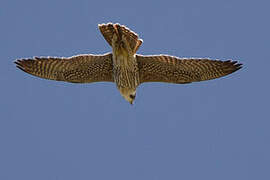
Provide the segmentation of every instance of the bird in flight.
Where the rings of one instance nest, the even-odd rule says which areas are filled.
[[[72,56],[73,57],[35,57],[31,59],[20,59],[15,61],[16,66],[23,71],[32,75],[47,79],[77,83],[88,83],[105,81],[106,82],[114,82],[124,99],[132,104],[136,96],[136,89],[140,84],[148,82],[159,82],[183,84],[213,79],[221,77],[232,73],[240,69],[243,65],[236,61],[226,60],[228,61],[213,60],[202,58],[179,58],[174,56],[164,55],[141,55],[136,53],[143,41],[139,38],[137,34],[125,26],[118,24],[109,23],[98,25],[100,31],[108,43],[112,48],[112,52],[100,55],[88,54]]]

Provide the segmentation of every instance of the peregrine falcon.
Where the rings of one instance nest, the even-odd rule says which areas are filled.
[[[207,80],[218,78],[232,73],[240,69],[243,65],[236,61],[226,60],[228,61],[213,60],[202,58],[179,58],[174,56],[164,55],[141,55],[136,53],[143,41],[139,38],[137,34],[125,26],[119,24],[107,23],[107,24],[98,24],[99,29],[106,40],[112,48],[112,52],[101,55],[88,54],[72,56],[73,57],[35,57],[31,59],[20,59],[15,61],[16,66],[23,71],[32,75],[47,79],[77,83],[87,83],[104,81],[109,82],[115,82],[120,93],[128,102],[132,104],[136,96],[136,89],[141,83],[150,82],[161,82],[182,84]]]

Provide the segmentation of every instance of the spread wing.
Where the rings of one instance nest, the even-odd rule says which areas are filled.
[[[64,81],[76,83],[86,83],[102,81],[106,81],[113,82],[113,75],[112,54],[108,53],[103,55],[81,55],[73,56],[68,58],[50,57],[36,57],[32,59],[21,59],[14,62],[17,64],[17,67],[25,72],[42,78],[60,81]]]
[[[232,60],[225,61],[205,59],[200,59],[190,58],[192,59],[181,58],[165,55],[158,55],[150,56],[136,55],[137,60],[139,68],[140,80],[141,83],[146,82],[156,82],[179,83],[188,83],[213,79],[221,77],[232,73],[240,69],[242,64],[237,63],[237,61],[230,61]]]

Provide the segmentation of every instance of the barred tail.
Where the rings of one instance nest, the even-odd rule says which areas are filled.
[[[99,24],[98,26],[102,34],[107,42],[112,46],[112,41],[114,33],[115,34],[121,39],[122,36],[124,36],[127,40],[128,41],[130,46],[134,53],[136,53],[136,52],[142,43],[143,42],[141,38],[140,40],[137,34],[126,27],[122,25],[118,24],[106,23],[108,24]]]

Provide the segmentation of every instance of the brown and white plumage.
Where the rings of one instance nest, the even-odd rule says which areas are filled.
[[[117,24],[113,24],[110,23],[106,24],[99,24],[99,28],[104,37],[107,41],[112,47],[113,61],[113,69],[114,79],[118,89],[123,97],[128,101],[132,103],[135,98],[136,94],[136,89],[140,82],[139,79],[139,71],[137,62],[135,54],[142,42],[142,40],[138,38],[138,35],[124,26]]]
[[[128,28],[122,25],[118,24],[106,23],[108,24],[99,24],[98,26],[101,32],[105,39],[109,44],[111,47],[112,45],[113,37],[115,34],[120,41],[121,41],[122,37],[125,37],[131,49],[135,54],[136,52],[142,43],[143,42],[141,38],[140,40],[138,36],[135,32],[132,31]]]
[[[166,55],[155,55],[147,56],[136,54],[136,52],[142,43],[142,39],[139,39],[138,35],[123,25],[109,23],[107,24],[100,24],[99,28],[106,41],[109,43],[112,48],[112,53],[108,53],[103,55],[94,55],[90,54],[73,56],[68,58],[48,57],[36,57],[32,59],[22,59],[15,61],[18,68],[32,75],[47,79],[77,83],[87,83],[104,81],[109,82],[115,82],[122,96],[132,104],[136,95],[136,89],[141,83],[150,82],[157,82],[176,83],[181,84],[207,80],[218,78],[232,73],[240,69],[242,64],[230,60],[226,61],[192,58],[182,58]]]
[[[158,82],[177,83],[181,84],[214,79],[230,74],[236,71],[241,68],[241,64],[237,64],[237,61],[230,61],[232,60],[225,61],[205,59],[187,58],[180,58],[167,55],[156,55],[150,56],[136,55],[136,57],[138,64],[140,76],[140,83],[147,82]]]
[[[42,78],[60,81],[64,81],[76,83],[86,83],[103,81],[114,82],[113,77],[112,68],[113,70],[112,57],[112,53],[108,53],[103,55],[80,55],[67,58],[51,57],[36,57],[32,59],[22,59],[15,61],[16,66],[25,72]]]

